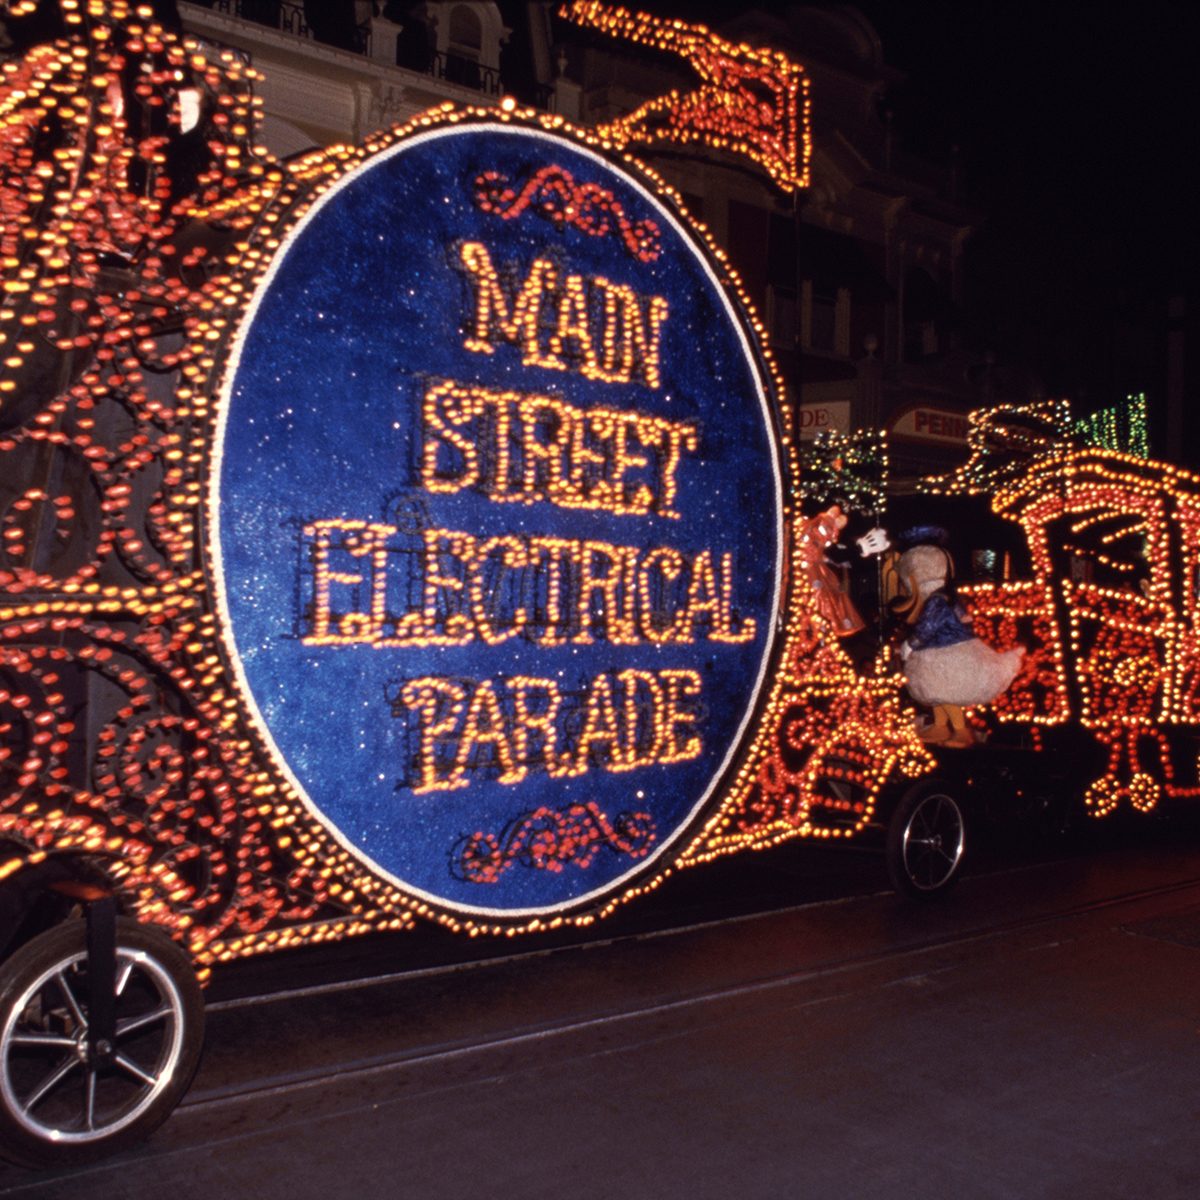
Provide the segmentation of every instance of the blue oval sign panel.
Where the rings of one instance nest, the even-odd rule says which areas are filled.
[[[323,824],[369,867],[413,896],[460,914],[515,919],[566,911],[613,895],[681,844],[732,763],[764,679],[778,614],[782,532],[781,471],[755,345],[704,250],[646,184],[574,140],[515,124],[476,122],[435,127],[390,146],[338,181],[292,230],[248,309],[227,376],[210,490],[211,548],[227,647],[251,713],[280,767]]]

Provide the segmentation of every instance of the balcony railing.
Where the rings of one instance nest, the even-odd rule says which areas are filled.
[[[390,38],[381,36],[373,46],[371,20],[355,26],[348,20],[312,23],[311,16],[328,10],[328,6],[306,6],[305,0],[190,0],[216,13],[235,17],[303,39],[370,57],[377,55],[376,61],[414,71],[443,82],[494,97],[502,96],[504,89],[500,71],[463,54],[438,52],[427,46],[418,27],[416,40],[396,38],[394,55]],[[555,92],[551,85],[533,84],[519,92],[520,98],[542,109],[553,109]]]
[[[461,55],[435,52],[431,56],[431,62],[427,73],[448,83],[478,91],[492,96],[499,95],[502,89],[499,71],[482,65],[476,61]]]
[[[331,21],[328,26],[315,28],[309,24],[303,0],[205,0],[193,0],[217,12],[230,15],[302,38],[368,56],[371,52],[371,31],[369,22],[359,25],[343,22]]]

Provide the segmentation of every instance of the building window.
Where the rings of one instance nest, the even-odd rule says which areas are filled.
[[[944,349],[945,331],[953,312],[953,306],[932,275],[923,269],[914,267],[905,274],[903,303],[904,323],[904,359],[910,362],[919,362],[937,355]]]
[[[450,82],[476,89],[480,87],[480,60],[483,36],[482,23],[478,15],[465,5],[457,5],[451,11],[450,15],[445,77]]]
[[[939,347],[939,340],[936,326],[933,321],[910,321],[905,323],[905,345],[904,352],[906,361],[917,362],[937,354]]]
[[[837,289],[814,284],[812,291],[810,336],[809,348],[830,353],[836,352],[836,329]]]
[[[455,3],[428,0],[400,15],[401,31],[396,40],[396,65],[426,72],[455,85],[496,95],[500,93],[500,47],[507,34],[500,12],[495,3],[470,0]]]
[[[768,286],[766,322],[771,344],[781,350],[794,350],[797,340],[798,312],[797,298],[794,289],[773,284]]]
[[[801,342],[804,349],[820,353],[848,357],[850,353],[850,293],[848,289],[816,281],[803,281],[801,295]]]
[[[449,28],[449,52],[478,62],[481,54],[483,37],[482,22],[478,15],[465,5],[459,4],[451,12]]]

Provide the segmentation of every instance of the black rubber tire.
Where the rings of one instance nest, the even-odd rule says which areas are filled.
[[[921,780],[908,789],[896,806],[889,821],[886,845],[886,859],[889,878],[896,891],[904,896],[925,900],[939,899],[959,878],[966,849],[966,823],[961,804],[945,781],[936,778]]]
[[[198,1064],[203,1043],[204,1003],[190,960],[170,939],[155,930],[123,918],[117,921],[117,1031],[114,1060],[93,1067],[86,1055],[87,983],[86,924],[80,918],[68,921],[30,940],[0,966],[0,1155],[27,1167],[68,1167],[104,1157],[145,1138],[169,1116],[189,1086]]]

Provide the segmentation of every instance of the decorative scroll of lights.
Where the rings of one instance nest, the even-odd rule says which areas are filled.
[[[801,444],[798,451],[800,462],[799,492],[803,499],[821,505],[839,501],[850,511],[879,516],[886,507],[890,475],[887,435],[883,430],[858,430],[848,433],[822,430],[809,442]]]
[[[1120,403],[1103,408],[1092,414],[1079,418],[1076,423],[1076,430],[1086,444],[1099,448],[1127,453],[1147,459],[1150,454],[1147,398],[1144,392],[1128,396]]]
[[[1009,481],[1022,479],[1034,464],[1055,456],[1077,444],[1077,434],[1067,399],[1045,399],[1022,404],[1006,404],[973,411],[968,415],[968,438],[969,455],[966,462],[945,475],[927,477],[920,482],[920,490],[936,495],[981,495],[994,493]]]
[[[804,69],[779,52],[729,42],[701,25],[665,19],[592,0],[572,0],[559,10],[564,17],[583,26],[681,58],[699,75],[702,84],[690,93],[674,90],[595,130],[602,143],[619,148],[663,142],[699,143],[747,157],[765,169],[777,186],[789,191],[807,186],[812,146],[808,81]]]
[[[287,238],[358,165],[432,131],[478,122],[565,134],[563,122],[525,112],[440,109],[354,149],[337,147],[280,164],[258,145],[252,69],[162,29],[145,7],[61,0],[67,36],[4,66],[0,87],[0,337],[5,371],[0,382],[0,828],[4,878],[53,854],[87,861],[117,882],[133,909],[183,941],[202,965],[269,949],[435,919],[456,928],[508,933],[594,919],[686,863],[796,835],[845,836],[862,827],[894,766],[918,773],[929,761],[898,712],[896,679],[861,680],[814,616],[804,578],[793,579],[771,669],[730,771],[693,839],[590,909],[500,921],[450,912],[397,885],[319,817],[266,746],[230,665],[201,534],[220,517],[207,506],[219,397],[234,336]],[[476,307],[471,354],[516,363],[511,383],[446,379],[428,389],[424,411],[448,430],[442,450],[409,461],[434,500],[463,480],[454,432],[526,421],[526,471],[495,456],[470,489],[495,511],[532,512],[543,506],[630,522],[682,523],[683,491],[670,488],[700,433],[686,420],[613,402],[582,407],[557,385],[531,394],[516,381],[528,367],[605,387],[654,389],[656,324],[671,318],[647,300],[638,332],[591,340],[574,272],[564,271],[550,326],[531,316],[535,290],[508,292],[479,249],[460,242],[451,288],[473,290]],[[331,512],[317,497],[283,532],[302,553],[300,633],[331,654],[379,653],[363,639],[393,637],[399,645],[463,642],[468,628],[445,609],[447,595],[476,613],[496,576],[527,569],[536,548],[513,533],[422,521],[428,504],[400,502],[376,514]],[[437,728],[453,713],[474,746],[465,758],[435,731],[408,761],[434,806],[480,765],[498,791],[519,789],[536,753],[544,774],[576,779],[607,753],[611,777],[634,783],[652,744],[658,757],[688,759],[704,706],[688,667],[668,667],[651,682],[624,666],[575,706],[575,755],[546,752],[553,677],[520,675],[500,693],[433,670],[397,681],[373,699]],[[749,585],[722,555],[662,546],[648,567],[614,536],[536,547],[592,574],[587,611],[544,611],[537,637],[620,646],[623,636],[736,648],[749,627],[731,599]],[[633,803],[627,813],[584,800],[512,806],[511,819],[461,831],[445,862],[466,887],[589,869],[614,854],[650,859],[656,828]],[[634,264],[654,256],[655,232],[600,188],[578,193],[575,174],[481,173],[464,183],[482,213],[618,248]],[[387,593],[363,587],[364,572],[414,549],[434,563],[429,599],[394,615]],[[692,598],[666,623],[650,595],[687,571]],[[616,487],[612,471],[588,463],[597,440],[614,447],[620,474],[654,476],[659,485]],[[617,274],[590,297],[617,327],[630,302]],[[550,466],[547,433],[579,440],[579,476]],[[639,692],[672,711],[671,729],[649,732],[632,696]],[[475,621],[470,630],[483,647],[504,643],[514,629]],[[500,734],[506,706],[524,707],[525,742]],[[613,140],[573,133],[576,160],[611,149]],[[784,71],[783,112],[803,113],[797,77]],[[670,190],[630,159],[623,167],[669,203]],[[714,266],[738,309],[750,309],[728,271]],[[747,315],[754,353],[766,342],[759,324]],[[794,471],[794,447],[783,439],[783,469]],[[703,231],[692,232],[715,262],[720,257]],[[536,287],[549,286],[547,266],[534,269]],[[748,134],[728,143],[749,153]]]

